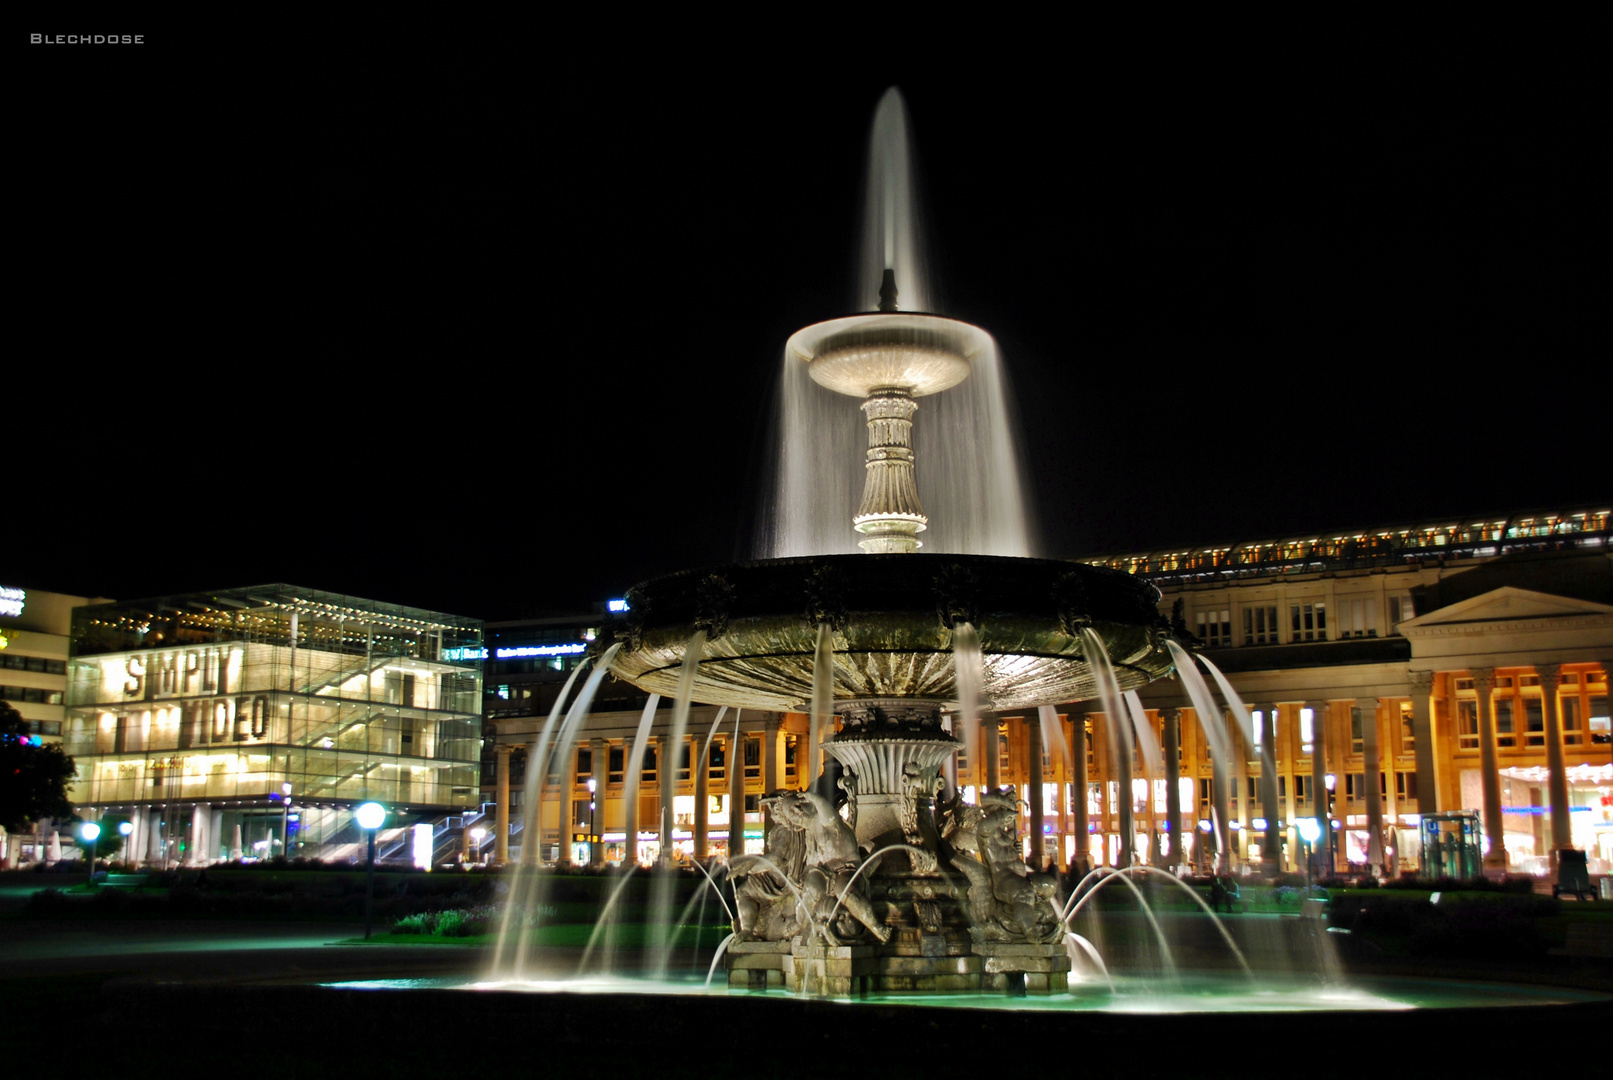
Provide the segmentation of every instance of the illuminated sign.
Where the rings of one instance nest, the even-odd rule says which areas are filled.
[[[25,590],[18,588],[0,586],[0,615],[11,617],[20,617],[25,606],[26,596]]]
[[[624,599],[611,599],[607,601],[607,610],[612,613],[621,613],[629,610],[628,602]]]
[[[545,656],[573,655],[585,652],[587,647],[584,642],[558,645],[510,647],[497,649],[495,655],[500,659]]]
[[[487,658],[487,651],[485,647],[449,647],[441,650],[441,659],[445,661],[472,661],[483,660]]]

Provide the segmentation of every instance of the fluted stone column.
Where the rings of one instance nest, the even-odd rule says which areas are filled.
[[[979,775],[983,776],[985,789],[995,793],[1001,785],[1000,766],[1001,747],[1000,742],[999,723],[998,718],[982,716],[980,723],[980,741],[983,760],[983,768]]]
[[[1364,778],[1366,785],[1368,844],[1368,861],[1373,866],[1385,871],[1382,838],[1383,823],[1382,770],[1381,765],[1378,710],[1379,698],[1361,698],[1355,703],[1367,713],[1363,718],[1362,730],[1363,740]]]
[[[1317,851],[1322,857],[1321,861],[1330,873],[1336,870],[1333,854],[1333,834],[1329,809],[1329,793],[1326,788],[1327,762],[1326,725],[1327,715],[1326,702],[1313,700],[1303,704],[1312,712],[1312,792],[1313,814],[1322,830],[1317,845]]]
[[[1133,755],[1134,736],[1127,723],[1122,723],[1118,717],[1105,716],[1105,722],[1113,725],[1115,737],[1111,744],[1116,748],[1117,760],[1112,763],[1115,776],[1118,807],[1118,828],[1120,839],[1118,866],[1123,869],[1135,864],[1135,849],[1134,799],[1132,785],[1134,772]]]
[[[1044,839],[1043,756],[1041,724],[1039,714],[1033,712],[1022,720],[1026,738],[1026,781],[1028,788],[1030,815],[1030,839],[1029,850],[1032,869],[1039,871],[1045,864]]]
[[[1165,769],[1167,787],[1166,858],[1166,867],[1174,871],[1182,862],[1181,838],[1182,812],[1180,794],[1180,725],[1181,709],[1172,707],[1160,710],[1163,722]]]
[[[1483,798],[1483,829],[1490,851],[1484,858],[1484,868],[1505,871],[1509,861],[1505,847],[1492,699],[1494,684],[1494,668],[1476,668],[1471,670],[1477,698],[1481,757],[1481,778]]]
[[[1087,802],[1088,781],[1086,722],[1086,714],[1077,708],[1070,711],[1071,729],[1072,791],[1070,803],[1074,844],[1071,866],[1083,874],[1091,868],[1090,849],[1090,830]]]
[[[1261,711],[1261,772],[1260,788],[1262,812],[1267,824],[1262,841],[1262,872],[1272,876],[1281,871],[1282,830],[1279,825],[1281,810],[1278,800],[1276,732],[1276,705],[1266,705]]]
[[[1414,745],[1418,814],[1436,813],[1441,809],[1436,761],[1432,695],[1435,677],[1435,671],[1410,671]]]
[[[764,719],[762,744],[763,758],[763,788],[764,794],[775,792],[780,788],[779,765],[779,743],[782,721],[778,718]],[[772,824],[771,811],[764,806],[762,817],[764,839]]]
[[[1555,867],[1556,858],[1555,851],[1572,846],[1572,838],[1569,799],[1562,742],[1561,724],[1557,694],[1561,679],[1560,664],[1543,664],[1536,667],[1541,686],[1548,773],[1548,795],[1550,806],[1552,861]]]
[[[589,866],[597,868],[603,865],[603,841],[605,800],[609,769],[609,742],[601,738],[592,738],[586,741],[590,751],[591,767],[590,777],[596,789],[590,792],[590,801],[593,805],[589,818]]]
[[[1231,762],[1225,761],[1212,751],[1212,787],[1213,831],[1216,847],[1215,873],[1224,875],[1231,872],[1232,866],[1231,837],[1231,786],[1237,777],[1231,770]],[[1207,730],[1208,718],[1200,718],[1201,730]],[[1236,736],[1232,735],[1228,741],[1233,744],[1236,755]]]
[[[744,759],[745,737],[740,728],[740,718],[736,710],[735,724],[728,751],[729,768],[728,779],[729,811],[729,833],[728,850],[730,859],[745,852],[744,825],[745,781],[745,768]]]
[[[693,774],[694,793],[693,856],[696,860],[705,861],[709,855],[709,741],[697,738],[692,753],[691,769]]]

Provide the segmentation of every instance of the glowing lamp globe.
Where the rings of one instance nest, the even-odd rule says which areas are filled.
[[[101,826],[93,822],[85,822],[80,826],[79,833],[83,840],[90,843],[97,841],[101,832]]]
[[[380,828],[384,821],[387,812],[385,808],[376,802],[367,802],[357,807],[355,811],[355,817],[361,829],[374,830]]]
[[[1321,834],[1321,828],[1316,818],[1300,818],[1298,822],[1299,833],[1305,842],[1314,844],[1319,838]]]

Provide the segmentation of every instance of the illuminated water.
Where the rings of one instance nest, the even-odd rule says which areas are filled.
[[[1496,983],[1385,977],[1357,979],[1349,988],[1322,988],[1314,980],[1265,977],[1254,987],[1241,975],[1207,976],[1191,974],[1165,990],[1148,980],[1115,975],[1113,991],[1101,978],[1073,987],[1070,994],[1011,998],[999,994],[871,995],[855,999],[856,1003],[1060,1013],[1135,1013],[1150,1014],[1221,1013],[1397,1012],[1415,1009],[1571,1004],[1613,1001],[1608,994],[1554,987],[1521,986]],[[471,981],[448,977],[348,981],[320,984],[329,988],[354,990],[459,989],[490,992],[736,997],[768,997],[794,1001],[794,996],[783,991],[757,992],[704,987],[703,973],[691,972],[684,977],[653,980],[613,976]]]

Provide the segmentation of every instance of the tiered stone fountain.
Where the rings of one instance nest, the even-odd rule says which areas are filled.
[[[1018,799],[1005,789],[968,804],[944,782],[944,766],[962,745],[942,720],[960,704],[955,642],[966,623],[980,639],[982,707],[1000,709],[1079,701],[1098,695],[1086,628],[1102,640],[1122,690],[1143,685],[1172,669],[1153,586],[1102,568],[1043,560],[960,555],[914,556],[928,523],[917,490],[912,432],[920,398],[952,388],[970,376],[971,359],[991,343],[983,330],[951,318],[899,311],[894,277],[887,272],[878,311],[834,319],[796,332],[787,348],[821,386],[861,399],[868,430],[865,488],[852,523],[865,553],[755,562],[677,574],[641,584],[629,593],[630,614],[607,635],[623,642],[611,670],[645,691],[674,694],[690,640],[705,631],[693,679],[693,700],[739,707],[808,711],[817,684],[828,689],[842,729],[821,743],[832,764],[810,790],[773,792],[764,799],[773,820],[764,856],[735,856],[730,866],[739,899],[737,938],[726,954],[730,986],[807,988],[828,993],[1065,990],[1069,965],[1051,881],[1020,858]],[[832,644],[832,671],[819,670],[815,660],[821,641]]]

